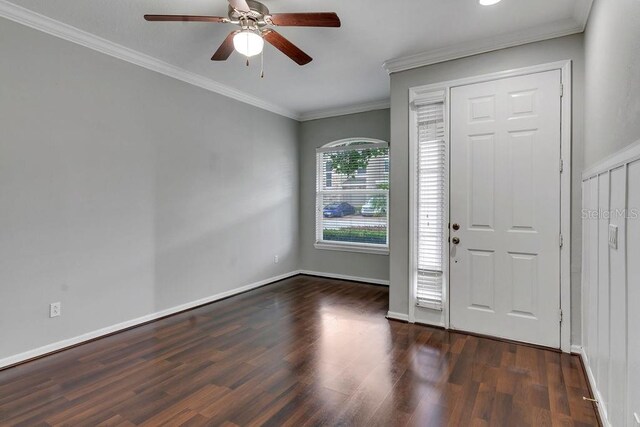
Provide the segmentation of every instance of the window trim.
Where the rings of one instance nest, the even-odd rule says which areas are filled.
[[[313,246],[317,249],[336,251],[354,252],[361,253],[375,254],[382,255],[389,255],[389,247],[377,247],[380,245],[369,245],[362,243],[355,243],[343,242],[332,244],[324,242],[316,242]]]
[[[351,190],[342,190],[350,193],[383,194],[387,196],[386,224],[387,224],[387,244],[385,245],[362,243],[340,242],[325,241],[321,239],[322,231],[322,215],[321,217],[322,208],[319,203],[319,195],[328,192],[320,188],[321,184],[320,178],[323,173],[323,166],[321,162],[318,162],[318,154],[329,152],[344,151],[352,149],[358,145],[368,148],[390,148],[390,144],[382,140],[370,138],[360,138],[356,137],[342,139],[330,142],[316,149],[316,166],[315,215],[315,231],[314,246],[316,249],[337,251],[354,252],[383,255],[389,255],[389,245],[390,241],[389,224],[389,190],[372,189],[366,190],[357,189]],[[388,156],[390,159],[390,150]]]
[[[364,144],[359,144],[370,148],[388,148],[389,144],[385,141],[368,138],[350,138],[331,142],[316,149],[316,154],[320,153],[329,152],[334,152],[351,150],[355,145],[348,145],[352,143],[360,142]]]

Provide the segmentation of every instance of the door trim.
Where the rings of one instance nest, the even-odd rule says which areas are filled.
[[[562,315],[560,326],[560,349],[567,354],[571,352],[571,187],[572,111],[572,60],[554,62],[475,76],[409,88],[409,95],[409,204],[409,275],[410,281],[408,314],[410,323],[422,323],[450,328],[450,314],[448,261],[449,257],[444,257],[445,261],[443,276],[443,310],[439,311],[422,308],[416,317],[415,280],[415,267],[416,241],[414,237],[416,228],[415,192],[417,188],[416,175],[416,136],[414,130],[416,126],[415,115],[411,108],[411,103],[418,99],[428,98],[438,93],[444,93],[445,111],[445,137],[447,165],[449,161],[450,133],[450,107],[449,102],[452,88],[472,84],[556,70],[561,70],[561,82],[563,90],[561,101],[561,158],[563,162],[560,184],[560,227],[563,243],[560,252],[560,296],[559,319]],[[449,218],[449,174],[447,170],[445,188],[447,196],[445,207],[445,217]],[[448,248],[448,242],[444,247]]]

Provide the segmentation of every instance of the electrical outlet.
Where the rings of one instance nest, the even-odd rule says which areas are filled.
[[[50,303],[50,318],[57,317],[61,315],[61,302]]]
[[[279,261],[279,257],[280,256],[276,255],[274,257],[274,262],[276,265]]]

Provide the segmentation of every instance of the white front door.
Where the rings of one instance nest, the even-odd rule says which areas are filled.
[[[450,237],[450,328],[560,348],[560,232],[561,72],[557,70],[457,87],[451,89]]]

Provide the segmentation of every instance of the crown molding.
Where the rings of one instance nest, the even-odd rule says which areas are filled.
[[[299,114],[200,75],[170,64],[153,57],[115,43],[69,25],[32,11],[4,0],[0,0],[0,16],[10,20],[54,36],[94,50],[176,79],[210,91],[236,100],[295,120],[299,120]]]
[[[595,0],[580,0],[575,4],[574,13],[574,18],[576,22],[580,23],[582,27],[582,31],[584,31],[587,25],[590,14],[594,1]]]
[[[576,21],[573,17],[533,28],[501,35],[458,44],[432,50],[422,53],[389,60],[384,62],[382,66],[389,74],[408,70],[447,61],[511,47],[583,32],[585,23]],[[584,14],[584,10],[580,7],[580,13]]]
[[[313,111],[301,114],[298,119],[301,122],[313,120],[333,117],[359,113],[390,108],[390,99],[370,102],[344,107],[331,108]]]

